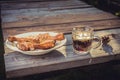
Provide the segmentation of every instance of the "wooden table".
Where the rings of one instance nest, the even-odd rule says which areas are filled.
[[[34,2],[24,2],[18,3],[16,2],[2,3],[2,15],[1,13],[2,19],[2,27],[5,41],[9,34],[10,35],[14,35],[27,32],[42,31],[49,31],[62,32],[64,33],[66,38],[67,38],[67,43],[63,46],[47,54],[39,56],[31,56],[22,54],[19,52],[13,51],[5,47],[5,54],[4,56],[5,60],[6,72],[7,78],[19,77],[24,76],[41,73],[72,68],[94,64],[107,62],[115,59],[119,59],[120,55],[119,56],[120,50],[120,19],[116,16],[112,15],[112,14],[98,9],[81,1],[77,0],[60,0],[56,1],[52,1]],[[113,54],[111,54],[107,53],[100,48],[92,51],[91,52],[90,54],[82,56],[75,54],[72,49],[72,45],[71,32],[72,28],[79,25],[88,25],[92,26],[95,30],[95,34],[100,36],[101,35],[114,34],[111,39],[110,43],[109,43],[113,48]]]

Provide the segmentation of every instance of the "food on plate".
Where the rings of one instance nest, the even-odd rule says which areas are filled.
[[[45,34],[39,34],[35,36],[22,37],[10,36],[8,37],[8,41],[12,42],[14,42],[12,43],[17,42],[17,45],[16,46],[21,50],[25,51],[29,51],[37,49],[49,49],[54,47],[56,42],[59,41],[63,40],[64,39],[64,35],[65,34],[61,33],[56,34],[58,35],[52,36],[48,33],[43,33]]]

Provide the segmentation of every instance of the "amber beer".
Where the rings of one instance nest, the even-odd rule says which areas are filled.
[[[77,27],[73,28],[72,35],[73,45],[73,49],[75,53],[82,54],[86,54],[90,52],[88,51],[90,51],[92,47],[92,43],[93,39],[94,38],[98,39],[99,43],[96,48],[99,46],[100,46],[101,42],[100,38],[99,37],[95,37],[93,32],[93,28],[86,26],[84,27]]]
[[[78,51],[85,52],[89,50],[90,50],[92,42],[92,40],[90,39],[86,40],[88,39],[84,40],[73,40],[73,45],[74,49]]]

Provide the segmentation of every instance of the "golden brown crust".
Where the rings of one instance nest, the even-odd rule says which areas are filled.
[[[56,41],[59,40],[59,41],[64,39],[64,35],[61,33],[60,33],[55,36],[50,36],[49,33],[44,33],[46,34],[40,34],[36,36],[27,37],[21,38],[13,36],[9,36],[8,39],[11,43],[12,42],[17,41],[17,43],[18,41],[17,46],[20,50],[27,51],[38,49],[49,49],[55,46]]]

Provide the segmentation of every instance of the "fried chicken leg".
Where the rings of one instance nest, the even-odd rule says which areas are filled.
[[[17,47],[21,50],[25,51],[29,51],[37,49],[49,49],[55,46],[55,40],[45,40],[45,41],[41,43],[29,42],[19,42],[17,45]]]
[[[55,36],[51,36],[50,34],[46,33],[44,34],[39,34],[35,36],[25,37],[23,37],[19,38],[21,37],[9,36],[8,39],[11,43],[12,42],[17,41],[17,47],[21,50],[25,51],[29,51],[37,49],[49,49],[55,46],[56,41],[59,41],[64,39],[64,35],[61,33],[60,33]]]

